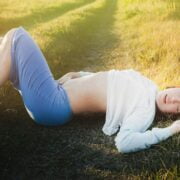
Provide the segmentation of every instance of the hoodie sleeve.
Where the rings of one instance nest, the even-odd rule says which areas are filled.
[[[124,123],[123,123],[117,136],[115,139],[115,143],[117,148],[119,152],[124,153],[134,152],[149,148],[150,146],[158,143],[169,138],[172,134],[170,126],[165,128],[158,128],[156,127],[151,130],[147,130],[147,129],[150,125],[151,124],[153,119],[150,119],[147,113],[140,112],[136,112],[132,114],[132,115],[128,117]]]

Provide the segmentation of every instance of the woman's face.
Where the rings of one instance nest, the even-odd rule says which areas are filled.
[[[159,110],[164,113],[179,114],[180,114],[180,88],[170,88],[159,92],[158,93],[156,97],[156,103]]]

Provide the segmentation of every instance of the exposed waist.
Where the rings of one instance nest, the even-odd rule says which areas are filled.
[[[99,72],[92,75],[70,80],[66,83],[63,86],[66,91],[68,95],[71,106],[74,113],[89,112],[105,112],[106,110],[106,104],[107,76],[107,72]]]

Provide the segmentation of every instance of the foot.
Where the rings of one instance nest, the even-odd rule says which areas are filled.
[[[0,39],[0,88],[9,78],[10,73],[11,59],[11,43],[13,35],[16,29],[12,29],[6,33],[4,37]]]

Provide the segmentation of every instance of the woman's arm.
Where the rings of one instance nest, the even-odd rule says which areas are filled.
[[[125,124],[121,127],[120,131],[115,139],[116,145],[117,148],[119,152],[126,153],[133,152],[149,148],[150,146],[158,143],[166,139],[175,134],[180,132],[180,120],[175,121],[173,124],[165,128],[154,128],[151,130],[144,131],[140,131],[144,128],[143,122],[143,118],[142,120],[132,116]]]
[[[85,76],[93,74],[92,72],[87,72],[82,71],[78,72],[70,72],[66,74],[56,81],[58,81],[58,83],[63,84],[67,81],[71,79],[79,78]]]

